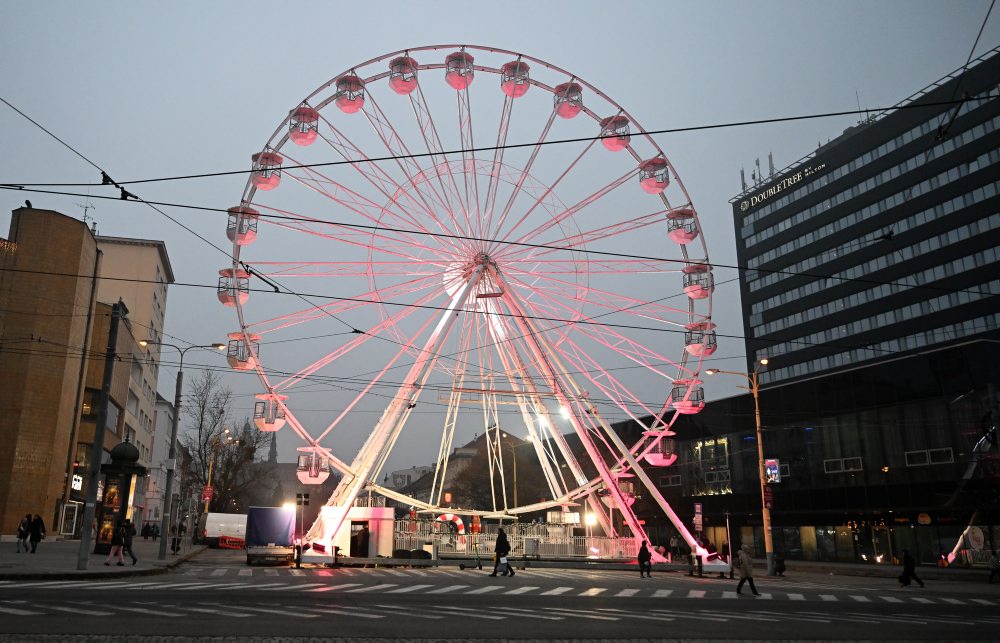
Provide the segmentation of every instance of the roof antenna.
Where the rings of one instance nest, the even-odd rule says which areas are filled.
[[[96,235],[96,221],[89,217],[89,210],[96,210],[96,206],[95,206],[90,203],[89,194],[88,195],[85,204],[75,203],[75,205],[82,208],[84,213],[83,216],[83,222],[86,226],[89,218],[92,222],[92,228]]]

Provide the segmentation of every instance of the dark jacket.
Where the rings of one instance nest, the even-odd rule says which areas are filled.
[[[506,535],[503,531],[500,531],[497,538],[494,552],[499,556],[505,556],[509,553],[511,548]]]
[[[136,533],[135,525],[131,523],[126,523],[123,527],[123,534],[122,538],[123,540],[122,544],[127,547],[131,548],[133,544],[133,538]]]
[[[638,552],[637,559],[639,563],[643,563],[651,561],[651,554],[645,543],[643,543],[640,548]]]
[[[902,562],[903,568],[903,572],[906,574],[912,574],[915,570],[916,563],[914,559],[910,553],[906,552],[903,556]]]
[[[30,529],[30,540],[33,542],[38,542],[44,538],[46,532],[44,523],[40,517],[36,516],[32,521]]]
[[[112,537],[111,546],[120,546],[124,545],[125,541],[125,535],[127,531],[126,527],[121,523],[114,531]]]

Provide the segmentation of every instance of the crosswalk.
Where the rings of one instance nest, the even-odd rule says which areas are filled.
[[[953,625],[958,632],[974,632],[970,628],[984,626],[995,629],[1000,625],[1000,616],[983,615],[965,616],[936,614],[932,617],[900,612],[841,611],[833,613],[810,610],[785,610],[757,609],[747,612],[730,612],[713,609],[672,609],[666,606],[655,609],[634,609],[602,606],[593,608],[558,607],[492,606],[488,609],[458,606],[444,601],[428,606],[403,605],[380,599],[366,604],[364,609],[296,603],[268,603],[215,601],[186,604],[145,601],[126,601],[110,604],[93,601],[58,601],[41,604],[22,600],[0,600],[0,615],[4,618],[40,618],[69,614],[82,619],[104,618],[116,616],[139,615],[153,619],[186,619],[206,615],[227,619],[280,618],[309,619],[342,617],[375,621],[403,617],[416,620],[437,621],[457,617],[470,620],[497,621],[513,617],[524,620],[581,622],[650,621],[668,622],[691,620],[706,623],[739,623],[744,622],[818,624],[847,623],[869,625],[904,625],[923,626],[929,623]]]
[[[708,589],[664,588],[655,583],[639,587],[623,586],[619,577],[613,584],[600,583],[601,578],[562,577],[574,581],[554,585],[541,582],[536,572],[518,575],[518,581],[483,584],[482,574],[458,576],[442,572],[435,576],[398,574],[342,574],[340,569],[333,575],[326,569],[314,574],[278,574],[276,568],[258,577],[235,572],[247,571],[221,568],[207,573],[177,575],[155,581],[145,580],[98,581],[92,580],[0,581],[0,599],[5,597],[5,589],[60,590],[78,588],[95,593],[117,590],[146,590],[186,592],[195,590],[236,591],[320,596],[329,593],[380,595],[465,595],[569,597],[634,598],[697,600],[787,601],[793,603],[844,603],[861,607],[867,606],[946,605],[951,606],[1000,607],[1000,598],[984,598],[979,595],[948,596],[920,595],[904,591],[860,593],[856,590],[764,591],[756,598],[747,591],[739,596],[730,585]]]

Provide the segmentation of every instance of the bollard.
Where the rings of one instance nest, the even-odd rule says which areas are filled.
[[[695,555],[693,552],[689,554],[689,565],[688,576],[693,578],[694,572],[694,564],[695,566],[694,559]]]
[[[296,542],[294,547],[294,551],[295,565],[297,569],[301,569],[302,551],[302,546],[300,542]]]
[[[702,577],[703,575],[703,559],[701,556],[697,556],[697,561],[698,577]]]

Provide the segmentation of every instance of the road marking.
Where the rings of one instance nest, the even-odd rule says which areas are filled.
[[[463,608],[451,606],[442,606],[438,605],[433,608],[439,611],[456,613],[462,615],[467,615],[471,617],[492,620],[501,620],[507,618],[504,616],[481,613],[479,610],[471,608]]]
[[[306,575],[306,571],[301,569],[289,569],[288,571],[290,575],[295,576],[304,576]]]
[[[638,593],[640,591],[637,589],[623,589],[614,595],[617,597],[630,597]]]
[[[295,586],[285,582],[275,582],[277,583],[253,584],[248,584],[247,589],[255,590],[270,591],[284,590],[293,588]]]
[[[227,568],[219,568],[212,570],[210,574],[212,576],[221,576],[226,574],[228,570]]]
[[[245,605],[240,605],[235,608],[240,610],[288,616],[296,618],[318,618],[320,614],[311,614],[301,613],[297,607],[290,607],[284,610],[269,608],[254,607]],[[222,604],[214,603],[212,604],[225,609],[230,609],[233,607]]]
[[[253,570],[248,568],[246,569],[239,569],[238,572],[238,576],[252,576],[253,572]]]
[[[719,617],[717,611],[711,610],[701,610],[698,612],[690,614],[684,613],[675,613],[668,610],[655,610],[658,612],[675,615],[679,617],[688,618],[696,618],[700,620],[708,620],[720,622],[724,622],[730,619],[775,622],[779,620],[771,617],[755,614],[750,614],[744,615],[733,613],[729,613],[724,617]]]
[[[894,617],[886,615],[873,615],[868,613],[854,612],[848,612],[847,615],[864,618],[877,618],[883,621],[887,621],[905,623],[910,623],[924,625],[928,622],[913,618],[912,616]]]
[[[310,588],[320,587],[325,585],[325,583],[304,583],[292,586],[287,589],[297,591],[302,591],[306,590]]]
[[[991,601],[986,599],[972,598],[971,601],[981,604],[986,605],[992,606],[996,604]]]
[[[926,598],[917,597],[913,597],[912,600],[919,603],[926,604],[933,604],[934,602],[933,600]]]
[[[966,603],[959,599],[942,597],[938,599],[950,604],[961,605],[965,605]]]
[[[819,595],[822,601],[830,601],[835,602],[839,600],[836,596],[827,594],[821,594]]]
[[[572,587],[558,587],[551,590],[546,591],[541,593],[541,595],[548,595],[557,596],[565,593],[573,589]]]
[[[430,594],[441,594],[448,593],[462,589],[468,587],[468,585],[454,585],[441,588],[427,592]]]
[[[360,593],[365,592],[376,591],[390,588],[399,586],[398,584],[380,584],[376,585],[364,587],[360,587],[356,589],[347,590],[348,593]]]
[[[673,617],[669,616],[656,616],[648,614],[638,614],[619,609],[607,608],[599,608],[598,611],[603,612],[619,613],[625,615],[629,620],[636,619],[662,621],[672,621],[677,620]]]
[[[762,610],[757,613],[769,616],[775,616],[784,619],[800,620],[810,622],[831,623],[830,619],[811,615],[804,613],[800,613],[803,615],[797,616],[783,612],[767,611]]]
[[[789,593],[788,596],[790,600],[802,601],[805,600],[805,596],[803,594],[797,593]]]
[[[385,615],[368,613],[360,610],[351,610],[340,608],[330,607],[314,608],[302,607],[297,609],[304,611],[319,613],[321,615],[327,616],[331,614],[342,615],[356,618],[379,619],[385,618]]]
[[[502,608],[505,613],[509,613],[515,616],[530,618],[534,618],[546,620],[565,620],[565,617],[560,615],[553,615],[539,614],[530,609],[520,608],[513,608],[506,606]]]
[[[722,591],[722,599],[738,599],[739,595],[734,591]]]
[[[105,607],[123,611],[135,612],[152,616],[167,617],[176,617],[191,616],[182,613],[166,611],[160,608],[152,609],[114,605],[109,606],[105,605]]]
[[[347,584],[329,585],[312,589],[304,590],[310,592],[325,592],[348,587],[355,587],[361,584],[359,583],[345,583]]]
[[[565,608],[556,608],[552,609],[548,609],[547,612],[554,614],[561,614],[574,617],[594,620],[613,621],[618,621],[622,619],[618,616],[602,615],[594,614],[590,612],[586,612]]]
[[[868,597],[859,595],[851,595],[850,598],[858,602],[871,602],[871,601]]]
[[[484,586],[465,593],[467,594],[483,594],[503,589],[501,586],[492,585],[494,586]],[[417,586],[420,587],[430,587],[428,586]]]
[[[28,616],[39,615],[43,612],[37,612],[10,607],[0,606],[0,613],[7,613],[15,615],[24,616]]]
[[[902,599],[890,596],[881,596],[882,600],[892,603],[903,603]]]
[[[424,612],[414,611],[410,609],[389,605],[377,604],[372,606],[378,608],[381,610],[393,612],[397,612],[404,615],[412,617],[439,620],[445,618],[443,615],[431,614]]]
[[[17,585],[18,588],[31,587],[39,588],[46,587],[68,587],[76,585],[83,585],[89,583],[86,581],[64,581],[49,581],[27,582],[22,582]]]
[[[798,614],[814,616],[820,618],[834,618],[840,621],[846,621],[862,623],[879,624],[878,616],[868,615],[864,617],[854,617],[837,614],[838,615],[832,615],[827,613],[819,612],[800,611]]]
[[[386,593],[407,593],[431,587],[434,585],[426,584],[419,584],[418,585],[406,586],[398,589],[392,590]],[[481,591],[473,591],[468,593],[482,593]]]
[[[660,598],[669,597],[673,592],[673,590],[656,590],[653,594],[652,598]]]
[[[221,610],[202,607],[191,607],[185,606],[181,609],[201,613],[214,614],[238,618],[245,618],[253,616],[253,614],[242,613],[234,610],[239,608],[232,606],[228,606],[224,609]]]
[[[606,591],[606,588],[591,588],[578,595],[581,596],[596,596]]]
[[[269,576],[277,576],[278,574],[278,570],[274,569],[264,569],[264,575]]]
[[[114,612],[99,611],[89,607],[85,609],[50,605],[46,605],[46,608],[61,611],[89,616],[110,616],[114,615]]]
[[[706,594],[706,590],[689,590],[687,598],[704,598]]]
[[[505,595],[517,595],[527,593],[539,589],[539,587],[531,586],[524,586],[504,592]]]

